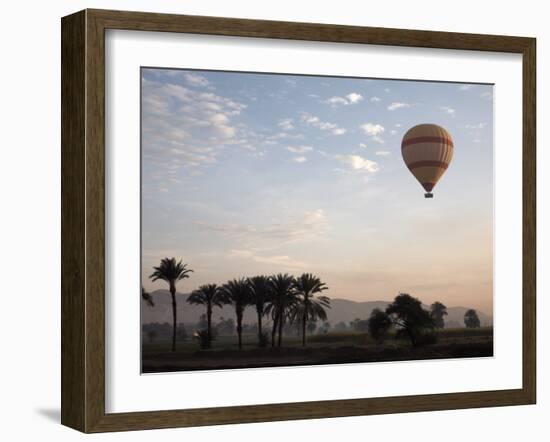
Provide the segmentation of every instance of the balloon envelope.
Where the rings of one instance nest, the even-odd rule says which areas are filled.
[[[420,124],[409,129],[402,139],[402,155],[406,165],[413,175],[420,183],[427,192],[426,197],[431,197],[431,191],[448,168],[453,156],[454,145],[449,132],[440,126],[433,124]]]

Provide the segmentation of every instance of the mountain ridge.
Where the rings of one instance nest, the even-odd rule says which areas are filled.
[[[328,320],[332,326],[342,321],[347,324],[357,318],[362,319],[367,319],[374,308],[385,309],[390,302],[381,300],[375,301],[356,301],[343,298],[331,298],[331,309],[327,310]],[[157,322],[172,322],[171,297],[169,291],[164,289],[160,289],[151,293],[155,306],[149,307],[141,301],[141,312],[142,324]],[[189,294],[183,293],[176,293],[178,322],[189,323],[196,323],[201,315],[205,313],[205,306],[188,304],[186,300]],[[464,327],[463,316],[468,307],[458,306],[447,307],[448,314],[445,318],[445,323],[449,326]],[[221,317],[228,318],[234,318],[234,310],[227,306],[223,308],[214,307],[213,312],[213,320],[215,324]],[[243,322],[251,324],[257,321],[256,311],[252,308],[246,308]],[[482,326],[493,324],[492,316],[476,309]],[[424,308],[428,310],[429,306],[423,304]]]

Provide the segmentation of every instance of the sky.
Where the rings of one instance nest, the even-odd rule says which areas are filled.
[[[152,283],[148,277],[164,256],[182,259],[195,273],[178,285],[178,291],[187,293],[204,283],[223,283],[230,279],[263,274],[312,272],[329,286],[326,296],[362,301],[391,300],[400,292],[408,293],[428,304],[438,300],[449,306],[471,307],[492,314],[493,298],[493,85],[212,71],[141,68],[142,119],[142,285],[150,291],[167,287],[162,281]],[[401,154],[401,141],[407,129],[419,123],[435,123],[447,129],[454,140],[454,156],[450,166],[433,191],[434,199],[424,199],[424,190],[405,166]]]

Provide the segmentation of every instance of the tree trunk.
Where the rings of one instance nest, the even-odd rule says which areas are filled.
[[[282,345],[282,336],[283,326],[284,320],[283,322],[284,316],[282,311],[279,316],[279,320],[278,327],[279,328],[278,333],[278,347],[281,347]]]
[[[278,315],[276,314],[273,318],[272,334],[271,341],[272,347],[275,347],[275,339],[278,326]]]
[[[262,315],[261,311],[258,310],[257,314],[258,318],[258,340],[259,346],[261,346],[263,337],[262,334]]]
[[[306,342],[306,329],[307,315],[304,309],[304,313],[302,321],[303,321],[302,326],[302,344],[305,348]]]
[[[302,321],[302,344],[305,348],[306,342],[306,328],[307,316],[308,310],[307,312],[308,303],[308,299],[309,298],[305,297],[304,302],[304,309]]]
[[[177,318],[177,311],[176,298],[175,293],[176,295],[176,290],[175,285],[171,284],[170,285],[170,291],[172,299],[172,303],[173,323],[172,346],[172,352],[175,352],[176,348],[176,338]]]
[[[238,343],[239,349],[242,349],[242,312],[237,312],[237,327],[238,339]]]
[[[208,348],[210,348],[212,339],[211,326],[212,312],[212,308],[211,304],[207,304],[207,332],[208,344]]]

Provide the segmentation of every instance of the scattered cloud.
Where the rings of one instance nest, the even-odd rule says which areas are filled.
[[[286,149],[290,152],[294,153],[301,154],[312,151],[314,147],[310,146],[306,146],[302,145],[303,146],[287,146]]]
[[[293,129],[294,129],[293,120],[294,119],[288,118],[286,119],[281,120],[278,122],[278,126],[284,131],[289,131]]]
[[[332,105],[330,106],[346,105],[349,103],[348,102],[345,98],[336,96],[330,98],[325,101],[326,103]]]
[[[274,266],[278,272],[281,268],[290,270],[307,268],[308,264],[302,261],[296,260],[287,255],[260,255],[257,250],[251,249],[231,249],[228,255],[228,258],[233,259],[235,258],[240,259],[248,259],[258,263],[270,265]]]
[[[336,155],[335,158],[352,169],[355,170],[362,170],[366,171],[370,173],[376,173],[379,169],[378,163],[375,162],[362,157],[358,155]]]
[[[376,150],[375,155],[380,156],[386,156],[390,155],[390,151],[377,151]]]
[[[468,129],[472,129],[477,130],[485,128],[487,125],[486,123],[480,122],[481,123],[473,124],[469,124],[465,125],[465,128]]]
[[[360,93],[352,92],[343,97],[338,96],[334,96],[324,101],[334,107],[341,106],[349,105],[358,103],[363,100],[363,97]]]
[[[439,109],[443,111],[446,114],[450,115],[454,117],[456,112],[455,109],[452,108],[448,106],[439,106]]]
[[[359,143],[359,147],[363,148],[367,148],[368,147],[367,144],[363,143]]]
[[[360,127],[367,135],[372,136],[380,135],[380,134],[384,133],[385,129],[381,124],[369,123],[362,124]]]
[[[210,85],[209,81],[204,77],[200,75],[189,72],[185,72],[187,73],[184,73],[184,78],[187,83],[192,86],[200,86],[204,87]]]
[[[340,127],[334,123],[325,122],[321,121],[319,117],[312,115],[308,113],[302,113],[302,121],[306,124],[317,128],[323,131],[329,131],[334,135],[341,135],[346,133],[346,129]]]
[[[457,88],[461,91],[466,91],[470,90],[475,86],[471,84],[464,84],[458,87],[460,88]]]
[[[381,100],[382,99],[376,96],[374,96],[370,98],[370,102],[380,102]]]
[[[307,161],[307,158],[304,156],[297,156],[299,157],[294,157],[292,160],[295,162],[299,163],[303,163]]]
[[[493,97],[493,96],[492,92],[487,91],[480,94],[481,99],[482,98],[487,99],[492,99]]]
[[[146,72],[142,80],[142,140],[144,148],[144,163],[147,167],[144,171],[143,179],[147,182],[148,192],[163,192],[167,189],[172,189],[175,183],[181,183],[182,174],[189,176],[202,174],[202,169],[217,162],[218,157],[224,148],[234,145],[247,149],[254,149],[240,127],[234,120],[247,106],[228,97],[204,90],[204,87],[211,88],[208,80],[200,75],[188,72],[162,70],[161,74],[155,73],[150,75]]]
[[[353,92],[347,95],[346,96],[347,100],[352,104],[357,103],[363,100],[363,96],[362,95],[358,93]]]
[[[402,102],[393,102],[386,108],[390,111],[393,111],[402,108],[406,108],[410,107],[410,104]]]
[[[385,128],[380,124],[370,123],[371,122],[361,125],[360,127],[366,134],[370,136],[372,140],[383,145],[384,141],[380,135],[385,132]]]
[[[346,129],[342,128],[336,128],[332,130],[332,133],[335,135],[342,135],[346,133],[347,131]]]
[[[224,236],[238,241],[244,244],[267,245],[276,246],[283,242],[292,242],[310,239],[314,237],[322,236],[326,231],[328,226],[325,214],[321,208],[309,211],[305,211],[300,218],[283,222],[260,225],[230,224],[213,224],[208,222],[196,221],[195,224],[204,230],[218,233]]]

